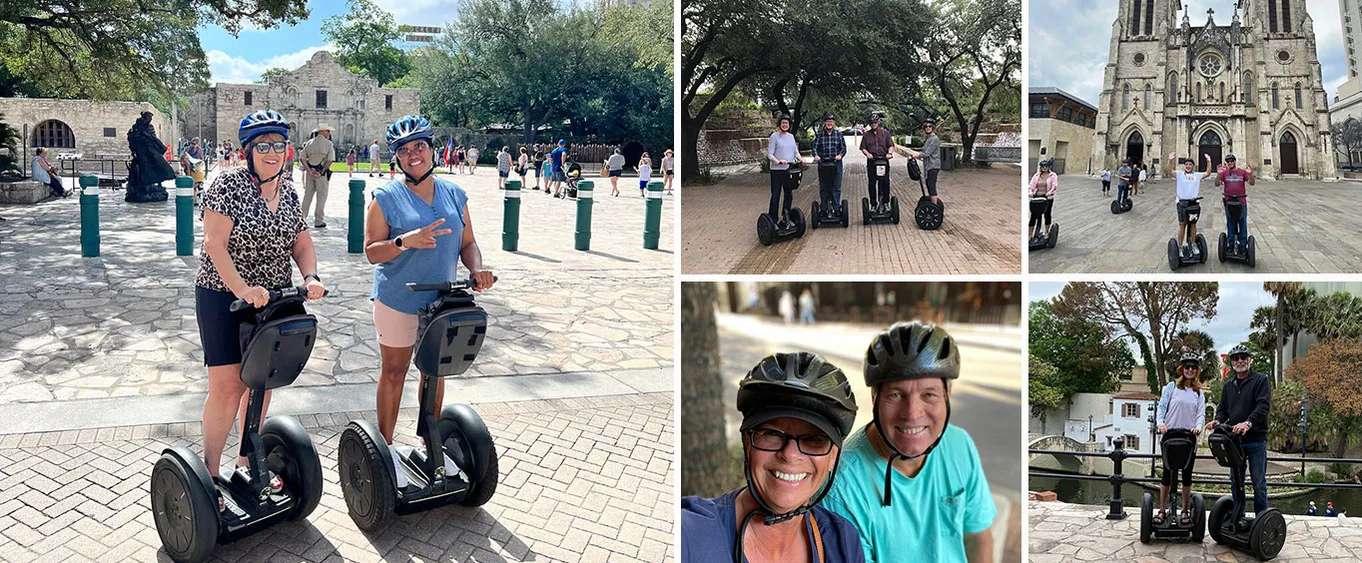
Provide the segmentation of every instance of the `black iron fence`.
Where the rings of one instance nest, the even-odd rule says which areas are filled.
[[[1154,477],[1128,477],[1123,474],[1122,463],[1124,459],[1160,459],[1162,454],[1146,453],[1133,453],[1124,449],[1124,438],[1117,438],[1113,440],[1114,450],[1107,452],[1081,452],[1062,450],[1029,449],[1028,454],[1068,455],[1080,457],[1106,457],[1112,461],[1113,466],[1111,475],[1087,475],[1038,471],[1028,471],[1028,476],[1033,477],[1095,481],[1109,481],[1113,488],[1106,520],[1120,520],[1128,517],[1123,508],[1122,487],[1125,483],[1161,483],[1162,479]],[[1340,489],[1362,489],[1362,483],[1311,483],[1288,481],[1264,481],[1267,487],[1277,487]],[[1267,456],[1266,461],[1301,463],[1304,478],[1304,463],[1323,463],[1362,464],[1362,459],[1344,458],[1312,458],[1301,456]],[[1193,484],[1232,486],[1232,481],[1228,478],[1223,480],[1192,478]],[[1209,455],[1195,455],[1195,459],[1215,459]]]

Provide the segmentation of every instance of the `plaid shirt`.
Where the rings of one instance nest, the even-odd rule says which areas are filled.
[[[819,128],[815,136],[813,143],[813,154],[821,158],[833,158],[837,156],[845,156],[847,151],[844,138],[840,131],[835,129],[831,132],[827,132],[824,128]]]

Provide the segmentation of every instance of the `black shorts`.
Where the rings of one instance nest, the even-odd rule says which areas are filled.
[[[1188,200],[1184,199],[1177,202],[1177,215],[1179,223],[1189,223],[1189,206],[1198,203],[1192,200]]]
[[[204,356],[204,364],[209,367],[237,364],[241,363],[240,335],[239,330],[244,317],[230,312],[229,307],[236,299],[233,294],[196,286],[195,291],[195,309]]]

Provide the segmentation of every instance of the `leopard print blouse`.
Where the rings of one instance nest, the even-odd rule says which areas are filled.
[[[234,266],[247,285],[276,289],[292,285],[292,249],[300,233],[307,229],[301,210],[297,194],[290,178],[280,177],[280,198],[276,212],[270,212],[253,183],[249,172],[245,166],[236,166],[222,173],[202,194],[202,209],[215,211],[232,219],[234,223],[228,239],[228,252]],[[201,264],[196,279],[197,286],[224,292],[229,291],[205,249],[201,248]]]

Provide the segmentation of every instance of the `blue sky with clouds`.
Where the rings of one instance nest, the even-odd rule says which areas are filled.
[[[210,83],[249,83],[258,78],[262,72],[271,67],[280,67],[292,70],[306,62],[315,51],[328,48],[321,32],[322,23],[328,16],[349,11],[343,0],[308,1],[311,12],[309,19],[293,26],[264,31],[246,28],[236,37],[215,26],[206,26],[200,30],[201,45],[206,54],[211,75]],[[393,14],[399,24],[441,26],[455,18],[458,4],[457,0],[375,0],[376,4]]]
[[[1029,4],[1028,48],[1029,52],[1029,87],[1058,87],[1094,105],[1098,102],[1109,54],[1112,25],[1116,21],[1117,2],[1113,0],[1032,0]],[[1345,81],[1347,71],[1338,0],[1306,0],[1307,9],[1314,22],[1317,55],[1321,65],[1322,78],[1331,104],[1339,85]],[[1214,9],[1218,25],[1228,25],[1236,0],[1184,0],[1192,25],[1205,25],[1207,9]]]
[[[1261,306],[1275,305],[1275,300],[1270,293],[1263,291],[1261,282],[1220,282],[1216,316],[1210,320],[1192,322],[1188,328],[1202,330],[1211,336],[1218,350],[1223,353],[1234,345],[1246,340],[1251,331],[1249,326],[1254,310]],[[1045,301],[1059,295],[1065,285],[1063,282],[1031,282],[1028,287],[1028,300],[1033,301]],[[1132,345],[1132,351],[1138,360],[1139,350]]]

